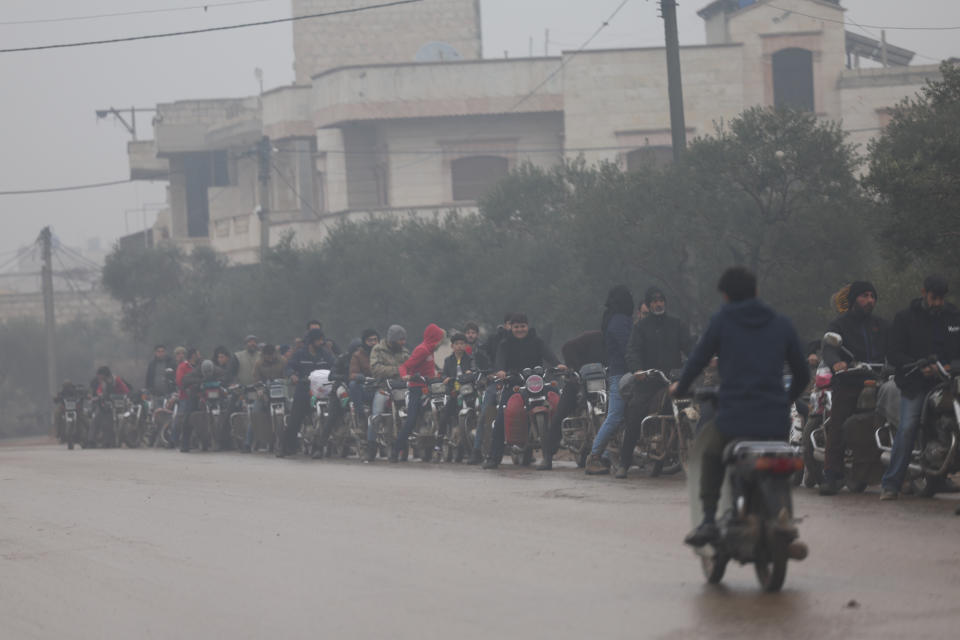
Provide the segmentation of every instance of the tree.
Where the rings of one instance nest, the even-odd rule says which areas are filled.
[[[123,316],[121,325],[139,344],[145,341],[153,324],[158,301],[178,290],[182,282],[183,269],[182,265],[183,253],[174,246],[163,246],[155,248],[123,248],[118,244],[106,258],[102,276],[103,285],[110,295],[120,302]]]
[[[956,247],[960,237],[960,64],[945,62],[941,66],[942,80],[931,81],[915,97],[906,99],[893,109],[891,120],[881,135],[869,146],[869,173],[864,183],[889,209],[888,217],[881,225],[881,243],[902,267],[913,264],[923,269],[947,269],[956,277]]]

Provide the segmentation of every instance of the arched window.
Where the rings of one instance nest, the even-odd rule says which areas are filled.
[[[646,146],[630,151],[626,156],[626,168],[628,172],[633,172],[638,171],[647,166],[661,167],[671,163],[673,160],[673,152],[671,146]]]
[[[813,53],[807,49],[790,48],[779,51],[772,56],[773,68],[774,102],[775,107],[789,107],[809,111],[815,111],[813,68]]]
[[[507,176],[509,172],[509,161],[505,158],[497,156],[471,156],[456,159],[451,162],[452,196],[454,201],[477,201],[487,194],[490,189],[500,180]]]

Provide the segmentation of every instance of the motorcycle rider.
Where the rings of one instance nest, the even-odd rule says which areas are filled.
[[[365,329],[361,335],[361,346],[353,354],[350,360],[348,389],[351,401],[355,409],[357,424],[364,424],[367,404],[372,402],[375,390],[366,391],[365,379],[373,377],[370,361],[370,356],[373,349],[380,341],[380,337],[377,331],[373,329]]]
[[[485,389],[478,415],[475,439],[473,450],[467,464],[474,465],[483,463],[482,445],[484,434],[489,424],[489,417],[497,399],[496,385],[488,384]],[[511,334],[513,312],[505,314],[502,324],[480,349],[486,360],[485,364],[477,361],[482,370],[489,370],[495,361],[498,347],[501,341]]]
[[[246,336],[245,341],[245,348],[239,351],[234,354],[234,360],[231,364],[232,369],[231,373],[231,377],[238,383],[245,386],[250,386],[255,383],[254,368],[258,357],[259,347],[258,340],[255,335],[251,334]]]
[[[480,366],[480,357],[487,365],[489,363],[485,353],[481,353],[482,350],[479,343],[480,329],[477,323],[471,321],[464,324],[463,334],[466,339],[466,352],[473,357],[478,366],[481,370],[489,368]]]
[[[930,275],[924,281],[920,298],[913,300],[907,309],[900,311],[895,317],[890,334],[889,359],[896,368],[895,381],[901,392],[900,421],[894,437],[890,463],[882,479],[881,500],[896,500],[904,480],[920,424],[924,401],[928,392],[940,382],[933,364],[912,373],[908,368],[909,364],[934,355],[938,362],[949,370],[951,361],[960,358],[960,311],[952,304],[945,302],[949,290],[947,281],[942,275]]]
[[[299,448],[297,436],[304,420],[309,418],[311,393],[309,377],[312,372],[319,369],[331,369],[335,359],[332,353],[327,349],[324,335],[321,329],[313,328],[307,334],[304,347],[291,356],[287,362],[286,371],[290,377],[290,381],[295,385],[294,396],[289,419],[283,441],[276,452],[277,458],[295,454]],[[327,424],[325,428],[326,433],[320,435],[320,441],[325,443],[331,425]]]
[[[705,425],[697,438],[704,444],[701,471],[700,493],[704,515],[702,523],[686,537],[685,543],[699,548],[715,540],[719,534],[715,518],[724,476],[723,451],[727,444],[737,438],[772,440],[787,440],[789,426],[789,405],[799,397],[809,380],[808,365],[792,322],[756,298],[756,277],[744,267],[732,267],[721,276],[718,286],[724,301],[723,308],[713,316],[705,333],[690,356],[679,380],[671,385],[670,392],[678,396],[685,395],[698,375],[718,356],[720,384],[715,419]],[[788,393],[783,387],[783,368],[785,360],[794,376]]]
[[[426,380],[437,377],[434,356],[434,352],[446,336],[445,331],[435,324],[431,324],[426,327],[423,336],[423,340],[411,353],[408,359],[398,368],[398,372],[402,379],[408,381],[407,417],[390,456],[390,462],[406,461],[408,452],[408,445],[409,437],[415,427],[422,409],[425,384],[418,380],[414,380],[413,376],[419,376]]]
[[[619,381],[627,372],[626,351],[632,332],[631,319],[634,313],[634,301],[627,287],[620,285],[610,290],[601,323],[605,352],[605,361],[608,367],[608,410],[605,420],[595,437],[585,470],[588,475],[604,474],[610,472],[601,457],[609,441],[620,427],[624,417],[625,403],[619,391]],[[625,476],[628,468],[624,463],[617,472]]]
[[[625,359],[629,371],[634,371],[636,383],[630,401],[626,403],[623,442],[620,453],[620,461],[616,476],[621,479],[626,478],[627,471],[632,464],[634,451],[643,419],[649,415],[658,393],[662,388],[662,384],[655,380],[648,380],[640,373],[645,370],[655,369],[669,375],[671,371],[680,369],[683,363],[682,356],[689,355],[694,344],[688,325],[679,319],[667,314],[667,299],[662,289],[653,285],[645,292],[645,303],[650,313],[632,328]],[[625,389],[618,389],[622,396]],[[596,471],[597,467],[595,462],[592,468]]]
[[[254,368],[255,383],[269,384],[270,381],[284,377],[286,363],[280,356],[275,345],[265,344],[261,350]],[[240,450],[244,453],[251,452],[253,444],[254,422],[252,417],[247,423],[245,446]],[[258,395],[252,409],[252,414],[269,414],[268,404]]]
[[[174,426],[174,433],[170,446],[173,447],[179,438],[182,452],[189,451],[190,438],[189,427],[189,417],[193,410],[194,403],[190,392],[188,376],[200,365],[201,358],[198,349],[191,347],[186,350],[184,359],[178,366],[175,379],[179,398],[177,409],[177,420]]]
[[[546,343],[530,328],[527,316],[522,313],[514,313],[510,321],[511,333],[499,342],[493,368],[497,369],[496,379],[504,379],[508,372],[512,373],[539,366],[556,367],[562,370],[567,369],[559,361]],[[490,456],[483,465],[483,469],[497,469],[503,457],[505,440],[504,412],[508,401],[514,394],[513,388],[506,384],[501,392],[492,435]]]
[[[329,352],[335,356],[341,356],[341,351],[336,342],[330,339],[325,339],[325,345]],[[307,332],[313,329],[318,329],[323,331],[322,323],[318,320],[314,319],[307,322]]]
[[[370,356],[370,367],[374,378],[380,383],[392,379],[400,377],[399,368],[411,355],[405,347],[406,341],[406,331],[401,325],[392,325],[388,329],[385,339],[372,348]],[[377,433],[375,418],[386,413],[387,402],[390,398],[388,393],[380,390],[373,397],[371,415],[368,425],[366,462],[370,463],[375,460],[377,449],[376,437]]]
[[[451,341],[453,353],[445,359],[442,370],[442,375],[448,388],[448,395],[444,413],[441,417],[440,432],[444,437],[448,432],[451,425],[457,422],[459,413],[458,395],[460,387],[458,379],[461,375],[468,374],[478,370],[474,359],[468,352],[469,343],[465,334],[453,334]]]
[[[223,346],[219,346],[214,349],[214,365],[218,368],[221,381],[226,385],[229,385],[236,381],[235,376],[239,369],[234,362],[234,356]]]
[[[839,334],[842,339],[842,348],[838,349],[827,345],[823,346],[823,358],[826,365],[836,374],[846,371],[850,365],[850,353],[856,362],[873,363],[882,363],[886,360],[888,327],[885,321],[874,315],[878,294],[873,284],[867,281],[856,281],[851,284],[848,295],[849,309],[830,323],[828,331]],[[837,495],[843,485],[844,475],[844,453],[843,424],[856,411],[858,399],[863,388],[864,376],[845,375],[834,377],[831,414],[825,425],[826,442],[824,468],[824,480],[819,489],[820,495],[827,496]]]
[[[148,365],[144,387],[154,398],[154,406],[162,406],[162,402],[166,395],[174,390],[168,387],[168,380],[166,372],[169,369],[175,370],[176,364],[173,358],[166,353],[166,347],[162,344],[157,344],[154,350],[154,357]]]

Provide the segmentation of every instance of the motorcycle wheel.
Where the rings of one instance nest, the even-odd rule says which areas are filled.
[[[72,424],[67,427],[65,436],[68,450],[74,450],[76,424]]]
[[[135,425],[128,424],[123,428],[124,438],[124,444],[131,449],[140,447],[142,437]]]
[[[769,593],[778,592],[782,587],[786,576],[788,559],[787,542],[783,537],[775,535],[769,535],[757,545],[754,562],[756,576],[762,588]]]
[[[813,454],[813,448],[810,438],[810,434],[821,426],[822,422],[822,417],[818,416],[813,416],[806,421],[803,430],[802,442],[804,467],[803,476],[803,486],[807,488],[813,488],[822,483],[823,477],[823,464],[816,460]]]
[[[922,474],[913,480],[917,495],[924,498],[932,498],[938,493],[939,478],[932,478],[924,474]]]
[[[705,578],[709,584],[715,585],[720,583],[724,576],[726,567],[729,561],[728,557],[719,553],[715,553],[711,555],[700,555],[701,565]]]
[[[272,415],[273,431],[273,440],[272,449],[276,457],[284,457],[285,455],[283,438],[285,430],[284,416],[280,415]]]

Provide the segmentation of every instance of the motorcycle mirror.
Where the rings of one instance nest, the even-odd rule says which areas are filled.
[[[833,332],[827,332],[823,338],[823,344],[835,348],[839,348],[843,343],[841,335],[837,333]]]

